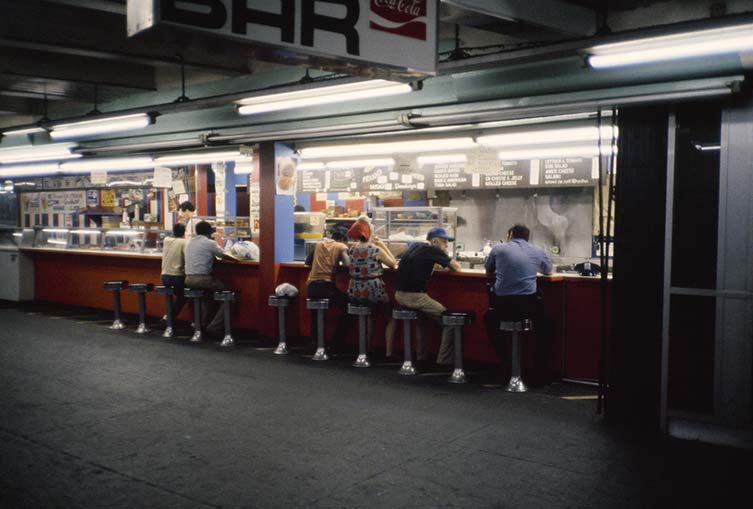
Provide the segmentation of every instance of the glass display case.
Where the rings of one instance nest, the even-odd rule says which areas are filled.
[[[294,212],[294,260],[305,260],[307,252],[307,244],[312,244],[320,240],[324,237],[327,219],[326,214],[322,212]]]
[[[141,252],[144,250],[147,230],[121,229],[111,229],[109,230],[104,230],[102,242],[102,249],[106,251]]]
[[[228,217],[206,216],[192,216],[186,226],[186,234],[189,235],[195,234],[195,227],[199,222],[204,221],[208,222],[215,230],[213,237],[223,245],[227,244],[227,241],[236,242],[240,240],[251,240],[251,232],[249,217]]]
[[[373,226],[374,234],[383,240],[395,256],[399,257],[411,242],[425,241],[429,229],[436,227],[444,227],[450,236],[456,237],[457,221],[457,209],[446,207],[425,207],[381,207],[373,209]],[[449,246],[449,256],[453,255],[454,246],[452,241]]]
[[[0,226],[0,249],[9,250],[16,250],[20,247],[23,233],[21,228]]]
[[[67,248],[72,249],[98,250],[101,248],[102,240],[102,231],[98,229],[84,228],[75,228],[68,231],[67,244]]]
[[[34,247],[39,248],[66,249],[68,244],[68,234],[70,229],[66,228],[46,227],[37,231],[34,242]]]

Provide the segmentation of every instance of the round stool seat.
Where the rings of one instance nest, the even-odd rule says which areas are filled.
[[[129,284],[127,280],[113,280],[109,281],[104,281],[104,289],[112,291],[113,290],[121,290],[127,288]]]
[[[519,331],[528,331],[533,329],[533,322],[529,319],[520,319],[522,320],[508,321],[501,321],[500,323],[499,330],[512,332]]]
[[[475,313],[471,311],[451,311],[449,310],[442,313],[442,324],[445,325],[455,326],[458,325],[467,325],[472,323],[475,316]]]
[[[330,299],[317,299],[307,298],[306,304],[308,309],[329,309]]]
[[[154,289],[155,293],[163,295],[173,295],[174,293],[174,288],[170,286],[156,286]]]
[[[268,305],[272,307],[288,307],[292,299],[291,297],[284,296],[270,295],[268,298]]]
[[[416,320],[418,317],[418,313],[414,310],[406,308],[395,308],[392,312],[392,317],[397,320]]]
[[[218,291],[214,293],[214,301],[221,301],[230,302],[234,301],[238,292],[229,290],[221,290],[223,291]]]
[[[358,315],[367,316],[372,314],[372,307],[364,304],[348,304],[348,309],[347,307],[348,314],[354,315]]]
[[[204,296],[204,289],[196,288],[197,289],[185,288],[184,293],[185,296],[189,298],[200,298]]]
[[[128,290],[135,293],[142,293],[151,291],[154,289],[154,285],[151,283],[133,283],[128,286]]]

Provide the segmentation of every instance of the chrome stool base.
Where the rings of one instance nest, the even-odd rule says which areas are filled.
[[[137,328],[135,332],[138,334],[147,334],[151,332],[151,330],[147,327],[145,323],[140,323]]]
[[[111,329],[116,330],[120,330],[125,329],[126,325],[120,320],[115,320],[111,326],[108,327]]]
[[[508,392],[519,393],[523,393],[529,391],[525,385],[521,377],[517,376],[512,376],[505,390]]]
[[[162,335],[163,338],[168,339],[172,339],[174,336],[173,328],[169,326],[167,326]]]
[[[466,377],[464,372],[463,369],[454,369],[454,370],[451,376],[448,380],[451,383],[458,383],[456,384],[466,383]]]
[[[190,340],[192,342],[202,342],[203,340],[203,336],[201,330],[196,330]]]
[[[273,353],[277,355],[286,355],[289,353],[285,342],[280,342]]]
[[[317,361],[327,361],[329,358],[326,352],[325,348],[321,347],[316,350],[316,351],[313,357],[312,356],[312,360]]]
[[[358,368],[367,368],[371,366],[371,365],[366,354],[360,354],[355,361],[352,366]]]
[[[231,335],[229,335],[229,334],[225,336],[220,344],[221,347],[231,347],[235,346],[235,342]]]
[[[401,375],[415,375],[417,374],[416,370],[411,361],[405,361],[402,366],[398,372]]]

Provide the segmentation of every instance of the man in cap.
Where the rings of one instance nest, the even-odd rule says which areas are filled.
[[[428,243],[418,242],[413,244],[403,253],[398,266],[396,277],[396,288],[395,299],[401,306],[418,311],[440,323],[442,314],[446,309],[443,305],[429,296],[426,292],[426,285],[436,267],[453,271],[461,270],[459,263],[448,256],[448,243],[455,239],[450,237],[444,228],[437,227],[430,229],[427,235]],[[454,329],[450,327],[443,327],[440,349],[437,358],[437,364],[446,365],[452,364],[454,351]],[[417,328],[418,352],[418,360],[424,360],[426,345],[423,336],[423,328],[420,323]]]

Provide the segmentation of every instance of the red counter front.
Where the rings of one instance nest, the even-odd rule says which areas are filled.
[[[551,276],[538,278],[545,298],[545,323],[536,324],[535,336],[526,339],[524,347],[524,364],[544,366],[554,376],[595,380],[598,376],[599,335],[601,328],[599,279],[593,278]],[[42,301],[112,310],[112,298],[102,287],[104,280],[119,279],[160,284],[160,259],[158,255],[122,255],[113,253],[31,250],[35,268],[35,298]],[[488,305],[485,275],[476,272],[436,273],[428,287],[429,293],[448,308],[475,311],[477,320],[464,329],[464,351],[466,359],[486,362],[497,362],[497,358],[487,338],[482,319]],[[274,315],[266,305],[266,296],[259,296],[259,265],[255,262],[217,262],[214,273],[230,288],[240,291],[238,302],[233,305],[233,325],[245,329],[257,329],[262,320],[273,319]],[[288,311],[288,332],[291,337],[309,334],[309,317],[305,305],[305,283],[309,270],[301,264],[292,263],[279,265],[277,283],[288,282],[300,289],[301,297]],[[161,316],[164,312],[164,303],[160,295],[148,294],[147,309],[150,316]],[[136,295],[125,292],[122,299],[124,312],[137,313]],[[384,318],[379,318],[373,339],[374,345],[381,348],[384,344]],[[428,329],[430,351],[437,351],[439,339],[439,327],[432,325]],[[390,292],[394,292],[393,271],[385,273],[385,280]],[[338,277],[338,287],[347,288],[347,275],[343,273]],[[402,341],[399,332],[395,342],[396,352],[401,350]],[[190,319],[190,311],[187,305],[180,318]],[[335,319],[336,311],[330,311],[331,318]],[[355,328],[350,341],[355,341]]]

